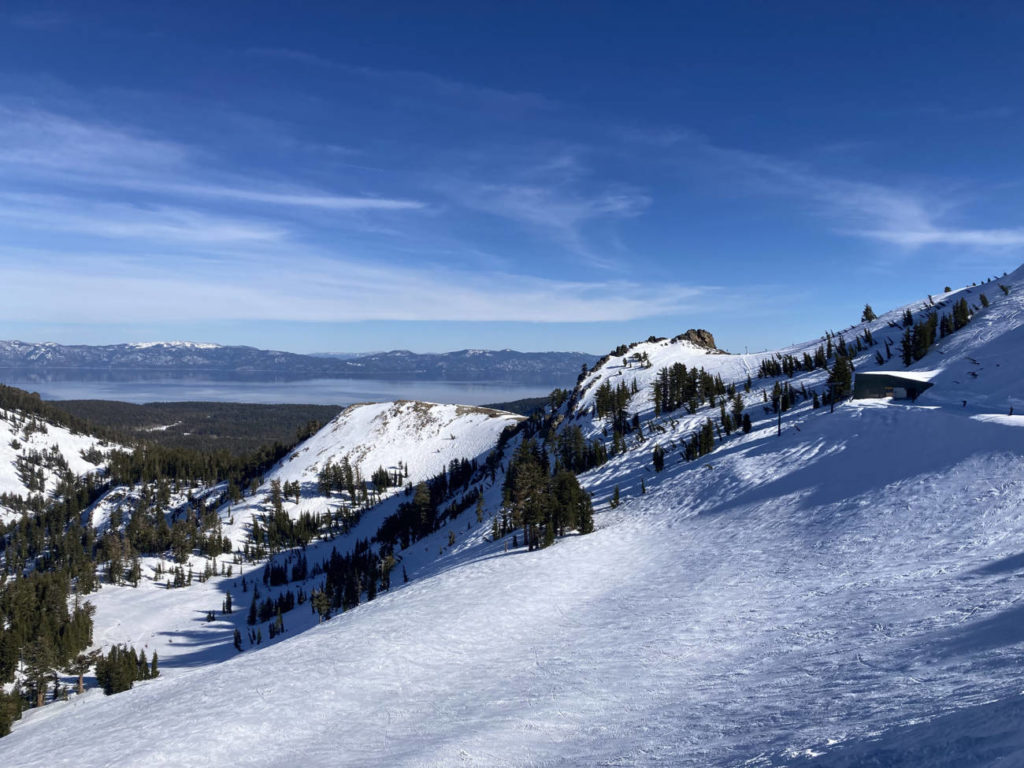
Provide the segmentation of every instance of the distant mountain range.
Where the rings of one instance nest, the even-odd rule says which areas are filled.
[[[233,374],[249,377],[264,375],[291,378],[383,378],[467,381],[550,382],[564,381],[567,387],[573,384],[583,364],[592,365],[598,356],[575,352],[519,352],[512,350],[465,350],[435,354],[419,354],[403,350],[355,355],[306,355],[248,347],[189,342],[155,342],[98,346],[0,341],[0,368],[32,372],[104,371]]]

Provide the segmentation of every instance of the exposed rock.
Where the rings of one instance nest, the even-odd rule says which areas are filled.
[[[690,329],[685,332],[675,337],[672,341],[685,340],[697,346],[705,348],[712,351],[721,351],[717,349],[713,335],[709,331],[702,329]]]

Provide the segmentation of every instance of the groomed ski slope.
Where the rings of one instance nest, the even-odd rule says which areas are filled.
[[[651,440],[582,478],[603,498],[614,483],[625,490],[621,507],[598,511],[596,531],[537,552],[504,551],[475,533],[458,555],[422,568],[412,582],[302,634],[215,665],[176,673],[107,699],[97,691],[29,713],[0,744],[0,763],[29,766],[76,765],[375,765],[971,766],[1024,764],[1024,736],[1018,735],[1024,685],[1024,514],[1024,417],[1003,410],[1024,377],[1020,274],[1015,272],[1012,292],[977,317],[913,368],[933,372],[936,386],[915,404],[858,400],[828,412],[801,407],[786,416],[781,438],[760,419],[751,436],[736,435],[698,462],[682,463],[674,451],[660,475],[650,469]],[[673,440],[685,432],[665,422],[656,439]],[[953,384],[972,387],[969,400]]]

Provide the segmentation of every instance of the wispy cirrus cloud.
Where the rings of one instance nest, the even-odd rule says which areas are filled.
[[[153,243],[158,242],[195,246],[260,243],[282,241],[288,233],[283,227],[256,221],[204,213],[186,208],[164,205],[134,205],[43,194],[0,194],[0,221],[6,221],[11,230],[30,229],[45,232],[55,231],[88,235],[113,240]]]
[[[205,197],[308,208],[315,208],[331,211],[394,211],[422,209],[428,207],[425,202],[415,200],[373,197],[363,197],[317,194],[313,193],[297,193],[262,191],[214,185],[205,186],[190,184],[163,184],[153,187],[158,190],[190,196]]]
[[[912,248],[929,245],[959,245],[986,248],[1002,248],[1024,246],[1024,228],[1008,229],[952,229],[933,226],[925,229],[867,230],[859,232],[860,235]]]
[[[278,183],[227,172],[215,173],[207,168],[212,159],[204,152],[189,146],[98,123],[81,120],[43,110],[0,108],[0,168],[9,182],[48,183],[59,181],[88,186],[140,191],[180,198],[216,199],[340,212],[365,211],[408,211],[428,207],[424,201],[368,195],[342,195],[296,186],[283,187]]]
[[[637,191],[624,188],[593,193],[589,195],[557,185],[546,186],[526,184],[455,183],[446,185],[447,191],[465,207],[514,221],[525,226],[535,228],[573,253],[598,266],[608,266],[608,262],[588,244],[584,232],[585,226],[598,220],[634,217],[640,215],[651,202],[649,197]]]
[[[842,234],[884,242],[908,248],[931,246],[964,246],[978,248],[1004,248],[1024,245],[1024,228],[962,226],[949,222],[960,207],[961,199],[950,193],[944,193],[939,184],[926,191],[881,183],[853,180],[819,172],[804,164],[768,155],[718,147],[702,141],[699,151],[741,178],[748,190],[768,194],[789,196],[802,201],[816,214],[831,221],[834,229]]]
[[[0,258],[8,298],[0,307],[0,321],[41,322],[174,321],[181,318],[183,296],[188,296],[190,321],[263,319],[311,322],[345,322],[374,320],[490,322],[606,322],[696,312],[716,302],[719,292],[715,287],[674,284],[651,286],[632,281],[593,281],[549,279],[509,273],[383,265],[306,253],[288,262],[274,249],[252,254],[206,258],[150,253],[119,257],[104,253],[78,253],[73,260],[60,252],[0,248]],[[34,266],[25,267],[27,255]],[[87,294],[89,303],[77,300]]]
[[[494,148],[493,152],[470,153],[450,159],[450,164],[460,169],[459,173],[442,173],[433,183],[437,191],[460,207],[511,223],[540,240],[547,240],[578,261],[592,268],[620,269],[608,250],[609,242],[616,239],[614,232],[616,222],[642,216],[652,204],[652,198],[642,188],[601,176],[587,156],[591,149],[567,144],[546,143],[536,146]]]

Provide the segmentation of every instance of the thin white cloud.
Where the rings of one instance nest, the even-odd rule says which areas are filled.
[[[728,169],[739,174],[748,188],[756,191],[790,196],[807,201],[815,212],[831,221],[840,233],[889,243],[909,248],[939,245],[996,248],[1024,246],[1024,228],[991,228],[951,226],[943,222],[957,210],[957,202],[936,189],[927,192],[904,189],[884,184],[851,180],[820,173],[804,165],[770,156],[700,143],[700,150]]]
[[[1024,228],[1012,229],[947,229],[932,227],[920,230],[905,229],[897,230],[861,231],[860,235],[908,247],[918,247],[928,245],[961,245],[988,248],[1000,248],[1024,246]]]
[[[590,196],[581,195],[551,187],[511,184],[507,185],[481,184],[464,188],[460,198],[464,206],[546,229],[575,251],[586,251],[580,229],[589,221],[605,217],[619,218],[639,215],[651,202],[646,195],[628,191],[610,191]]]
[[[438,185],[438,190],[463,207],[512,221],[552,240],[590,265],[605,268],[613,267],[615,263],[589,245],[586,229],[602,221],[637,217],[651,205],[651,198],[636,189],[620,186],[584,191],[587,186],[580,178],[586,174],[574,156],[561,153],[554,159],[531,165],[524,164],[517,172],[517,180],[507,183],[490,183],[481,181],[449,180]]]
[[[207,214],[188,209],[165,205],[145,206],[77,199],[54,195],[26,194],[0,194],[0,221],[5,221],[8,232],[28,229],[47,232],[68,232],[122,241],[127,240],[144,243],[163,242],[194,246],[264,243],[284,240],[288,232],[280,227],[256,221]]]
[[[101,179],[147,177],[155,174],[186,169],[192,152],[182,145],[147,137],[95,123],[89,123],[44,110],[0,107],[0,164],[7,172],[27,176],[78,174]]]
[[[423,209],[427,207],[425,203],[413,200],[369,197],[361,197],[275,192],[267,192],[220,186],[205,186],[185,184],[164,184],[155,187],[162,191],[193,196],[218,198],[281,205],[314,208],[333,211],[391,211]]]
[[[316,322],[343,322],[377,320],[485,322],[611,322],[700,311],[718,295],[717,288],[667,284],[649,286],[630,281],[582,281],[547,279],[504,273],[488,273],[379,265],[298,253],[288,262],[279,254],[209,259],[153,254],[126,259],[103,253],[65,255],[58,252],[28,252],[10,247],[0,249],[0,267],[4,273],[5,301],[0,307],[0,319],[7,321],[84,323],[99,322],[175,322],[187,317],[190,322],[249,319]]]
[[[287,188],[255,178],[223,174],[218,178],[207,169],[211,159],[192,147],[37,109],[15,109],[0,107],[0,171],[9,180],[33,183],[72,182],[90,187],[111,187],[184,198],[220,199],[271,205],[321,209],[336,212],[367,211],[406,211],[426,208],[422,201],[371,196],[339,195],[317,190]]]

